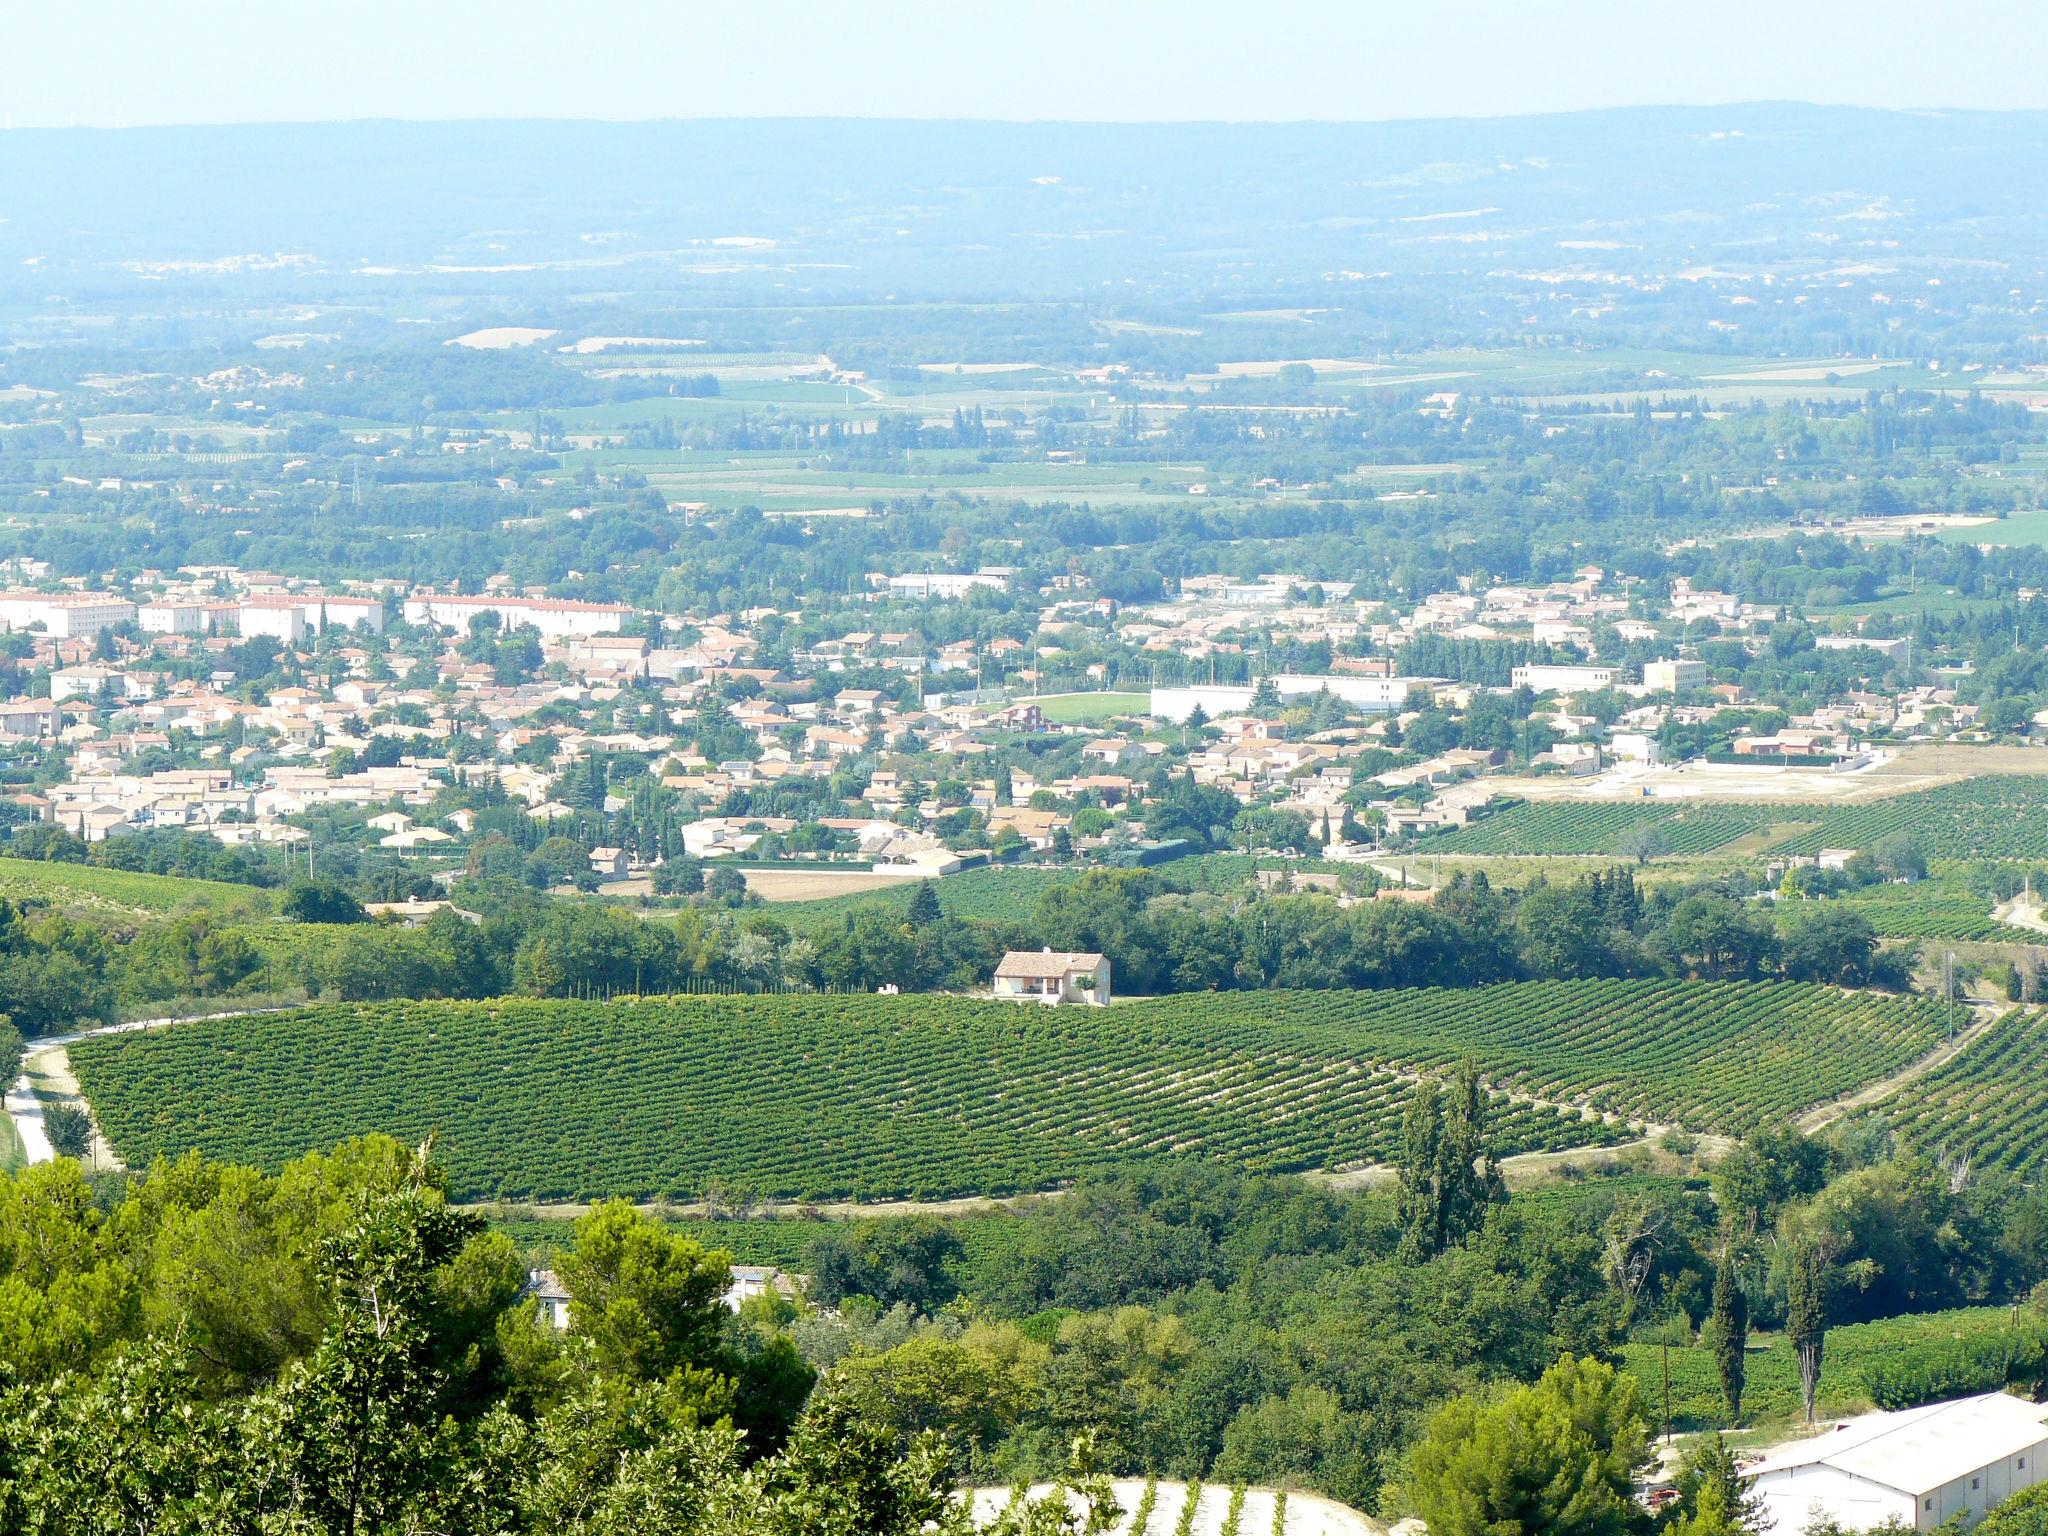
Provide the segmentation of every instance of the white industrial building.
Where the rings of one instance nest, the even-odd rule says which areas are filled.
[[[938,599],[958,600],[977,588],[1000,591],[1007,588],[1012,572],[1006,568],[985,567],[973,574],[915,573],[897,575],[886,578],[886,588],[890,597],[915,600]]]
[[[1574,693],[1598,690],[1614,686],[1621,678],[1620,668],[1610,666],[1533,664],[1512,668],[1511,685],[1516,688],[1527,687],[1538,693]]]
[[[1744,1472],[1762,1515],[1765,1536],[1797,1536],[1819,1511],[1850,1530],[1868,1530],[1894,1518],[1913,1529],[1928,1530],[1959,1514],[1972,1525],[1992,1506],[2041,1479],[2041,1458],[2048,1453],[2048,1407],[1999,1392],[1905,1410],[1870,1414],[1778,1448]]]
[[[406,598],[401,611],[407,623],[429,624],[465,632],[472,618],[483,613],[495,613],[504,628],[531,627],[547,638],[619,633],[636,612],[629,605],[512,597],[423,594]]]
[[[1368,713],[1394,713],[1406,706],[1412,690],[1428,697],[1439,678],[1280,674],[1270,679],[1282,701],[1311,697],[1325,691],[1352,707]],[[1256,689],[1251,685],[1209,685],[1152,688],[1148,714],[1175,723],[1185,722],[1198,704],[1209,719],[1248,711]]]

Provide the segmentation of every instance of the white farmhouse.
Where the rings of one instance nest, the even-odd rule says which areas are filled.
[[[1111,964],[1100,953],[1054,952],[1048,949],[1039,952],[1015,951],[1006,954],[994,972],[994,994],[996,998],[1046,1004],[1079,1003],[1100,1007],[1109,1003],[1111,996]]]
[[[2042,1457],[2048,1454],[2048,1407],[2001,1393],[1990,1393],[1911,1409],[1865,1415],[1809,1438],[1776,1448],[1745,1473],[1760,1505],[1766,1536],[1795,1536],[1811,1522],[1816,1509],[1849,1530],[1869,1530],[1894,1517],[1909,1528],[1928,1530],[1959,1514],[1972,1525],[1992,1506],[2041,1479]]]

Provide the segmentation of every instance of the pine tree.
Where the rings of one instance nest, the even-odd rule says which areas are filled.
[[[941,920],[942,912],[936,888],[932,881],[926,880],[918,883],[911,896],[908,911],[908,920],[911,927],[920,929],[934,925]]]
[[[1748,1330],[1748,1308],[1734,1260],[1734,1246],[1731,1242],[1724,1245],[1716,1267],[1711,1309],[1717,1369],[1727,1414],[1731,1425],[1739,1425],[1745,1381],[1745,1353]]]

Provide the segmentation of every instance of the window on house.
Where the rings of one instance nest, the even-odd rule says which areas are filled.
[[[1971,1487],[1973,1491],[1979,1489],[1980,1485],[1980,1478],[1974,1476],[1971,1481]]]
[[[1934,1507],[1934,1500],[1930,1497],[1924,1501],[1924,1508],[1930,1512]]]

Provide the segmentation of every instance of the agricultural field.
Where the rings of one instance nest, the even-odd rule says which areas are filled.
[[[1626,841],[1642,830],[1650,831],[1659,854],[1694,855],[1710,853],[1772,822],[1777,809],[1759,805],[1680,805],[1644,802],[1525,801],[1510,805],[1467,826],[1432,834],[1417,842],[1420,850],[1450,854],[1509,855],[1617,855]]]
[[[2026,942],[2039,937],[1994,919],[1991,899],[1973,895],[1959,886],[1933,880],[1906,884],[1880,884],[1830,899],[1866,917],[1877,934],[1887,937]],[[1817,902],[1784,902],[1777,909],[1782,922],[1817,908]]]
[[[1053,867],[989,865],[942,878],[936,883],[942,911],[948,916],[997,922],[1030,920],[1041,894],[1063,879],[1072,879],[1074,872]],[[764,914],[796,931],[813,932],[838,928],[849,918],[869,910],[905,914],[918,881],[902,881],[889,888],[796,902],[777,902],[766,908]]]
[[[18,901],[38,901],[78,917],[149,918],[200,910],[269,914],[274,910],[274,893],[259,887],[176,876],[139,873],[64,862],[0,857],[0,897]]]
[[[1817,1410],[1826,1416],[1852,1414],[1878,1407],[1896,1408],[1989,1389],[2038,1374],[2048,1351],[2048,1328],[2005,1307],[1981,1307],[1903,1316],[1828,1330]],[[1753,1334],[1746,1357],[1745,1424],[1789,1423],[1800,1415],[1801,1405],[1796,1353],[1782,1336]],[[1713,1353],[1705,1339],[1669,1350],[1673,1426],[1682,1431],[1727,1425]],[[1663,1350],[1655,1344],[1636,1342],[1624,1347],[1624,1368],[1638,1380],[1645,1415],[1660,1421],[1663,1413]]]
[[[2015,1009],[1958,1056],[1914,1082],[1908,1090],[1866,1112],[1865,1117],[1889,1127],[1902,1144],[1920,1152],[1968,1159],[1974,1168],[2007,1170],[2032,1178],[2048,1167],[2048,1011]]]
[[[1772,852],[1813,853],[1826,846],[1866,850],[1887,838],[1903,834],[1914,838],[1926,850],[1950,859],[2048,860],[2048,775],[1988,775],[1870,802],[1810,808],[1801,818],[1816,824],[1774,846]]]
[[[1104,1010],[1050,1010],[955,998],[809,996],[681,998],[600,1004],[528,1000],[324,1006],[83,1042],[71,1060],[105,1132],[130,1166],[195,1148],[212,1157],[274,1166],[299,1152],[375,1130],[414,1140],[439,1131],[456,1193],[466,1199],[692,1198],[716,1181],[767,1199],[939,1197],[1035,1190],[1156,1158],[1208,1158],[1257,1172],[1321,1171],[1387,1160],[1396,1151],[1412,1078],[1473,1059],[1498,1091],[1493,1133],[1502,1154],[1611,1143],[1634,1135],[1630,1120],[1669,1119],[1702,1130],[1737,1132],[1853,1089],[1905,1065],[1942,1037],[1938,1004],[1799,986],[1605,981],[1515,984],[1470,990],[1183,995]]]

